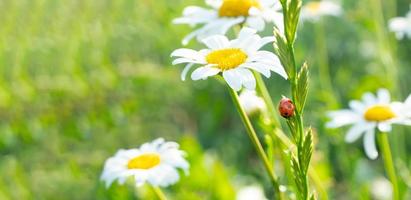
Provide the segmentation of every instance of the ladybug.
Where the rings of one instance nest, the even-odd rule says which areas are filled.
[[[294,116],[295,107],[290,98],[283,97],[279,104],[279,106],[278,108],[281,116],[287,119]]]

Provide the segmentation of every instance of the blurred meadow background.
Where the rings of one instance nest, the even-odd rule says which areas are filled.
[[[180,80],[181,66],[171,67],[170,53],[181,46],[181,38],[192,30],[188,26],[171,24],[172,19],[178,17],[186,5],[205,5],[202,0],[9,0],[0,0],[0,199],[71,199],[154,199],[152,191],[145,187],[136,189],[132,184],[122,186],[115,184],[107,190],[99,180],[105,159],[113,155],[118,149],[134,147],[158,137],[179,142],[188,155],[191,167],[189,176],[183,176],[179,183],[164,190],[171,199],[191,200],[200,199],[235,199],[236,193],[241,187],[258,184],[269,189],[269,182],[253,149],[225,86],[212,79],[197,82]],[[399,41],[387,29],[388,19],[408,13],[410,0],[345,0],[340,2],[344,10],[342,17],[326,17],[315,23],[306,22],[299,27],[296,47],[298,63],[307,60],[311,71],[311,82],[305,118],[306,122],[315,128],[315,151],[312,164],[330,199],[385,199],[375,193],[384,189],[387,182],[381,158],[371,162],[364,154],[361,139],[352,145],[344,142],[345,130],[325,129],[326,111],[346,107],[350,99],[360,99],[362,93],[384,87],[390,90],[395,100],[404,100],[411,92],[411,40],[405,39]],[[411,200],[411,141],[410,128],[395,127],[393,134],[389,135],[404,197]],[[275,75],[266,82],[276,104],[282,96],[290,93],[285,81]],[[269,26],[263,35],[270,35],[273,29]],[[192,41],[188,47],[202,47]],[[267,45],[266,49],[272,51],[272,46]]]

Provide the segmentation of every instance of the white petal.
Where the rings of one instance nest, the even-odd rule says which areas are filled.
[[[375,136],[375,130],[373,129],[371,129],[367,131],[364,137],[364,146],[365,152],[368,157],[373,160],[377,158],[378,156],[378,152],[376,147]]]
[[[331,128],[336,128],[344,126],[350,124],[356,123],[360,120],[362,116],[360,116],[356,113],[350,110],[346,109],[343,110],[327,112],[328,117],[332,120],[329,122],[327,122],[326,127]]]
[[[216,10],[210,9],[206,9],[201,7],[195,6],[189,6],[185,8],[183,12],[183,16],[175,19],[173,21],[174,24],[187,24],[191,26],[194,26],[198,24],[203,24],[208,23],[217,19],[218,19],[218,14]]]
[[[214,9],[218,9],[222,4],[223,3],[222,0],[206,0],[206,4],[214,8]]]
[[[248,12],[250,18],[251,17],[261,17],[260,15],[262,14],[262,10],[259,8],[255,7],[251,7]],[[252,28],[254,27],[248,26]]]
[[[198,52],[194,50],[185,48],[181,48],[176,50],[171,53],[171,57],[179,57],[188,58],[194,60],[204,60],[204,57]]]
[[[238,76],[238,75],[235,70],[226,70],[228,71],[223,71],[223,76],[225,80],[226,80],[228,84],[233,90],[238,91],[241,89],[241,80]]]
[[[397,39],[403,39],[403,38],[406,33],[409,26],[409,23],[407,19],[403,17],[396,17],[390,20],[389,21],[389,29],[391,32],[395,32],[396,34]]]
[[[257,30],[251,28],[245,27],[241,29],[238,36],[239,39],[243,39],[251,36],[256,34],[257,32]]]
[[[366,106],[370,106],[374,105],[378,103],[377,101],[378,101],[375,96],[371,93],[368,92],[366,93],[362,96],[362,99]]]
[[[281,64],[280,62],[278,65],[270,65],[271,67],[270,69],[281,76],[285,79],[288,79],[288,76],[284,68]]]
[[[264,46],[269,43],[271,43],[276,39],[273,37],[267,37],[261,38],[258,36],[254,37],[250,37],[247,41],[246,39],[247,42],[244,41],[245,45],[243,47],[249,54],[253,54],[255,53]]]
[[[194,6],[188,6],[184,9],[183,13],[183,16],[194,18],[202,17],[205,18],[205,13],[213,12],[217,12],[214,10],[208,9],[202,8],[204,7]]]
[[[245,87],[246,88],[250,90],[254,90],[256,86],[256,81],[254,76],[252,72],[249,70],[245,68],[238,68],[234,69],[240,74],[241,81],[242,83]]]
[[[220,71],[220,69],[214,67],[206,66],[204,67],[200,67],[193,71],[193,73],[191,75],[192,80],[195,80],[204,79],[210,76],[213,76],[219,73]]]
[[[192,32],[183,38],[182,43],[184,46],[188,44],[189,42],[190,41],[199,34],[201,30],[199,29],[197,30],[196,30]]]
[[[238,67],[243,67],[252,69],[262,74],[266,77],[269,78],[271,75],[270,69],[264,66],[260,65],[257,63],[245,63],[241,65]]]
[[[227,47],[229,43],[229,41],[226,36],[220,35],[216,35],[207,38],[202,41],[207,47],[214,50],[215,49],[219,49]]]
[[[205,64],[205,62],[201,61],[199,61],[187,58],[179,58],[175,59],[172,63],[172,65],[176,65],[184,63],[192,63],[201,64]]]
[[[247,19],[246,24],[250,27],[259,31],[260,31],[264,30],[265,26],[265,22],[261,17],[257,16],[253,17],[255,16],[249,16]]]
[[[184,46],[188,44],[194,37],[198,37],[198,35],[200,35],[203,30],[204,26],[203,28],[198,29],[192,32],[183,38],[182,43]]]
[[[259,41],[260,46],[257,50],[269,43],[271,43],[275,41],[275,37],[263,37],[260,41],[260,43]]]
[[[345,141],[349,143],[351,143],[355,141],[359,138],[361,137],[362,133],[363,133],[369,129],[371,128],[369,127],[367,127],[366,124],[362,123],[358,123],[356,124],[350,128],[345,137]],[[373,128],[372,126],[371,129]]]
[[[188,43],[188,41],[194,37],[196,37],[198,41],[201,41],[208,37],[215,35],[223,35],[233,26],[241,23],[244,21],[244,17],[238,17],[234,18],[219,18],[209,22],[205,25],[199,29],[196,30],[187,36],[183,41],[184,43]]]
[[[252,47],[255,46],[259,46],[259,41],[260,43],[261,38],[260,36],[256,34],[256,30],[251,28],[245,27],[242,29],[241,29],[237,39],[231,40],[230,43],[230,47],[236,48],[240,48],[244,50],[248,53],[249,53],[248,48],[254,49],[258,49],[258,47],[256,48]],[[255,53],[255,50],[249,52],[254,53]]]
[[[260,4],[265,7],[270,7],[277,3],[278,3],[278,1],[272,0],[260,0]]]
[[[264,67],[280,75],[287,80],[288,76],[278,57],[274,54],[270,52],[266,51],[259,51],[252,55],[247,59],[247,66],[249,62],[251,62],[256,63],[253,65],[257,65],[263,67]]]
[[[377,103],[384,104],[389,104],[390,102],[390,94],[388,90],[386,89],[379,89],[377,93],[378,100],[379,102]]]
[[[194,64],[192,63],[190,63],[186,65],[181,74],[181,80],[184,81],[186,80],[186,77],[188,72]]]
[[[385,123],[387,122],[383,123],[385,122],[380,122],[378,125],[378,129],[382,132],[386,132],[384,133],[390,132],[392,131],[392,127],[390,123]]]
[[[349,102],[349,107],[356,112],[361,113],[363,113],[366,108],[364,104],[360,101],[356,100],[353,100]]]
[[[405,101],[406,106],[407,105],[410,105],[411,107],[411,94],[410,94]]]
[[[280,60],[279,59],[274,53],[268,51],[260,50],[262,51],[258,51],[250,55],[250,57],[246,60],[251,61],[258,61],[270,63],[277,63],[281,64]]]

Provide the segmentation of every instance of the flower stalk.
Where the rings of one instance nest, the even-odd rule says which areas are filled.
[[[285,29],[283,34],[280,30],[275,29],[274,33],[276,40],[274,44],[274,48],[288,74],[291,90],[292,101],[296,108],[293,116],[287,119],[287,123],[293,136],[293,141],[296,145],[297,149],[297,155],[293,155],[291,160],[293,169],[295,176],[294,178],[297,191],[298,199],[302,200],[315,199],[314,195],[310,195],[308,179],[308,171],[313,149],[312,130],[305,131],[303,121],[303,114],[308,88],[308,66],[304,63],[302,67],[298,68],[296,62],[294,52],[294,45],[301,7],[301,0],[280,0],[284,14],[284,25]]]
[[[269,176],[275,191],[275,199],[281,199],[281,197],[280,186],[278,182],[277,177],[272,166],[269,161],[268,157],[265,152],[263,147],[253,127],[250,120],[241,105],[239,99],[237,92],[233,90],[233,89],[229,87],[230,94],[243,122],[244,125],[247,131],[248,136],[249,136],[256,150],[258,155],[262,161],[267,172]]]
[[[318,72],[318,79],[320,84],[324,91],[324,102],[328,108],[335,109],[338,105],[337,95],[332,87],[330,71],[328,59],[329,59],[326,37],[324,28],[324,24],[322,20],[315,24],[315,38],[316,46],[318,50],[317,56]]]
[[[152,186],[152,188],[154,192],[158,198],[160,200],[167,200],[167,198],[161,189],[161,188],[154,186]]]
[[[273,101],[264,82],[262,77],[260,73],[254,72],[254,73],[256,80],[256,84],[257,90],[261,95],[267,107],[267,109],[270,119],[271,123],[276,127],[281,128],[281,126],[278,118],[276,114],[276,110],[274,106]]]
[[[399,188],[398,179],[396,173],[392,156],[391,150],[387,133],[382,132],[378,134],[378,139],[379,145],[382,151],[382,155],[386,172],[388,175],[393,187],[393,195],[392,199],[394,200],[398,200],[400,199]]]
[[[277,112],[274,106],[272,99],[262,78],[260,74],[256,73],[255,74],[257,82],[257,90],[261,95],[265,102],[267,106],[267,111],[270,117],[271,117],[271,121],[275,127],[270,134],[271,136],[272,134],[272,139],[273,139],[277,138],[283,146],[287,149],[294,149],[294,145],[290,140],[288,136],[284,133],[279,122],[276,114]],[[309,177],[313,180],[316,188],[320,194],[320,196],[324,199],[328,199],[326,191],[318,177],[318,175],[314,169],[310,168],[307,173]],[[288,173],[287,175],[288,178],[292,179],[292,176],[288,177]]]

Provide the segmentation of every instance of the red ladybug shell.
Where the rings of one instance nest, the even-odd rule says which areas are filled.
[[[281,116],[285,118],[289,118],[293,116],[294,114],[295,107],[291,100],[288,98],[284,98],[280,101],[279,105],[279,109],[278,107]]]

